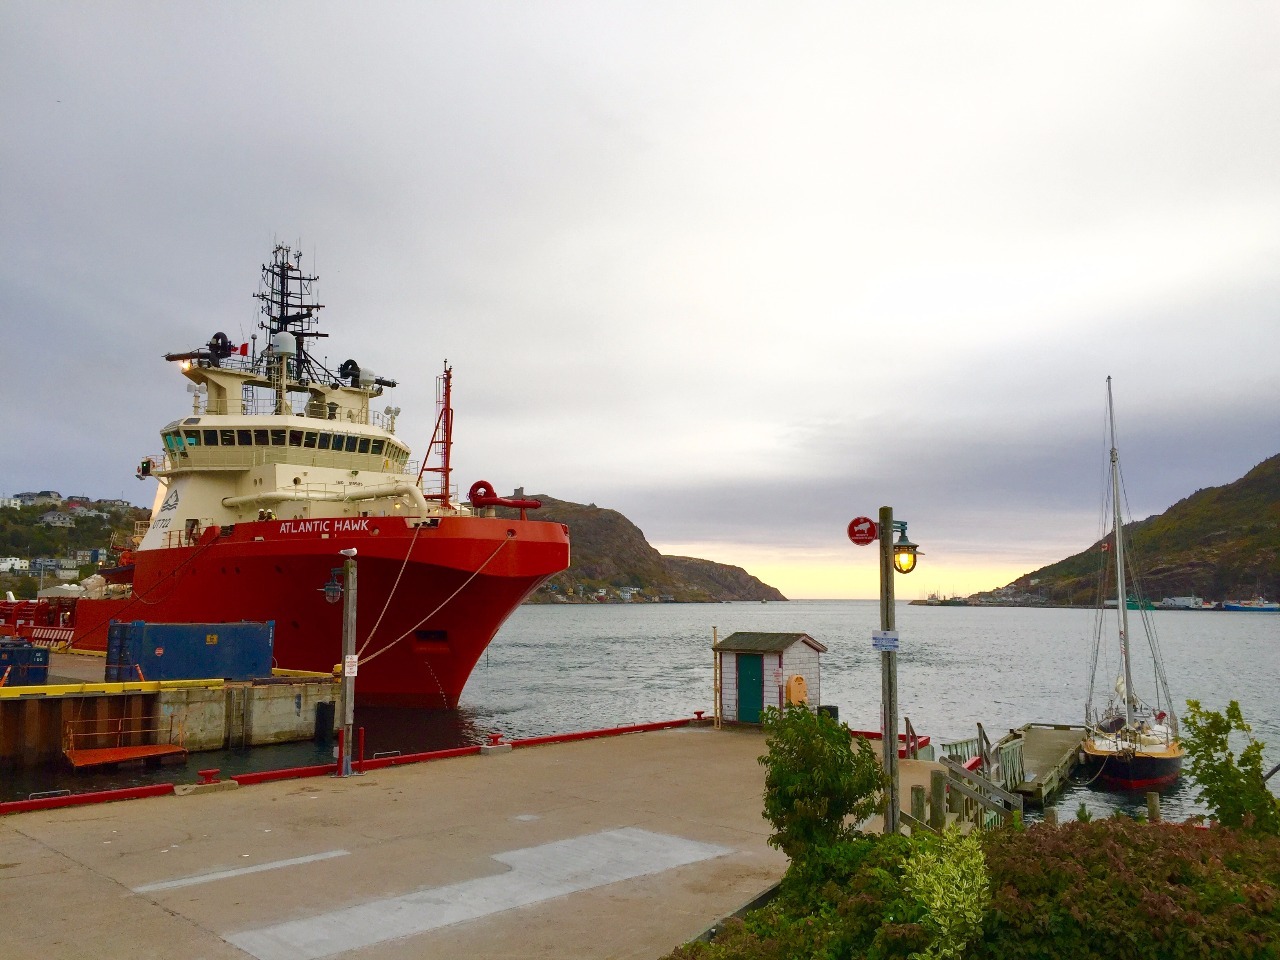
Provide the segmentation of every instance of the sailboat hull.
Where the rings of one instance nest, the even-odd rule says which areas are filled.
[[[1098,785],[1108,790],[1129,791],[1160,790],[1174,785],[1180,777],[1185,750],[1176,742],[1166,747],[1131,749],[1120,749],[1105,740],[1086,739],[1081,745],[1080,758],[1085,776]]]

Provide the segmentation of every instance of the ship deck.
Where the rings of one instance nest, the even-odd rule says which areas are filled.
[[[0,857],[7,880],[22,885],[23,921],[5,932],[5,953],[45,958],[169,956],[285,960],[336,956],[374,960],[426,957],[651,957],[670,952],[753,899],[781,876],[787,860],[766,843],[771,828],[761,816],[763,736],[758,731],[693,726],[380,769],[343,780],[322,776],[231,788],[229,783],[193,788],[185,795],[15,814],[0,818]]]

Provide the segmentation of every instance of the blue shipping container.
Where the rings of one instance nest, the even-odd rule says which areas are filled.
[[[134,622],[112,622],[109,627],[106,672],[107,682],[127,682],[141,680],[221,679],[242,681],[271,675],[275,621],[253,622],[184,624]]]
[[[0,677],[7,687],[40,685],[47,682],[50,652],[47,648],[35,646],[24,641],[0,640]]]

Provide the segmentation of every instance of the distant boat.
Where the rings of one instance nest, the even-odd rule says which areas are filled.
[[[1129,594],[1126,598],[1126,609],[1131,610],[1152,610],[1156,609],[1150,600],[1141,599]],[[1113,598],[1104,600],[1104,607],[1111,609],[1117,608],[1117,600]]]
[[[1221,608],[1226,611],[1249,612],[1280,612],[1280,603],[1266,600],[1259,596],[1247,601],[1224,601]]]
[[[1128,605],[1118,603],[1118,598],[1129,598],[1126,588],[1125,549],[1122,520],[1120,471],[1111,393],[1111,378],[1107,377],[1107,404],[1111,438],[1110,471],[1114,547],[1116,600],[1109,603],[1115,609],[1121,674],[1114,681],[1112,694],[1103,709],[1094,711],[1093,697],[1103,646],[1103,626],[1107,618],[1100,608],[1097,613],[1093,665],[1085,711],[1086,733],[1080,749],[1080,758],[1091,780],[1113,789],[1128,790],[1158,789],[1172,785],[1180,778],[1184,750],[1178,739],[1178,728],[1151,617],[1147,616],[1148,603],[1139,610],[1155,669],[1156,703],[1145,702],[1135,691],[1131,666]]]
[[[1156,609],[1167,610],[1211,610],[1215,608],[1214,604],[1193,595],[1192,596],[1166,597],[1156,605]]]

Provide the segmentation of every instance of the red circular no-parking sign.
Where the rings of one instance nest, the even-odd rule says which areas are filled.
[[[847,529],[848,537],[855,545],[868,545],[878,539],[878,531],[877,524],[868,517],[857,517],[850,522]]]

